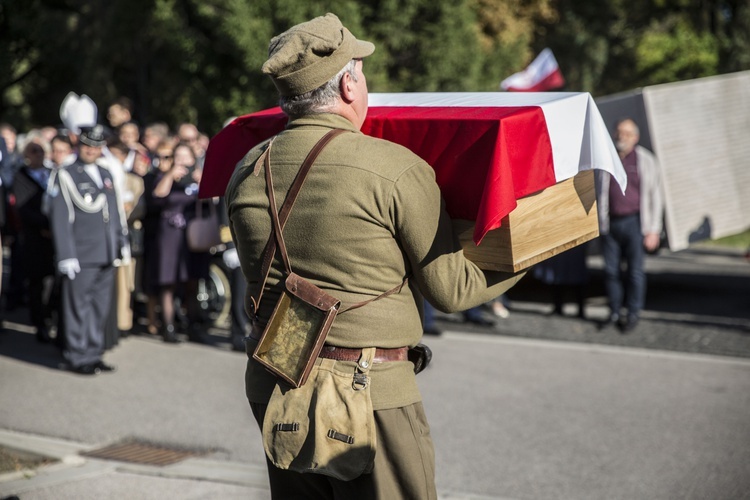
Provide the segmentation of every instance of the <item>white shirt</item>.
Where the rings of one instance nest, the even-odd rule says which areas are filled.
[[[103,187],[103,182],[99,170],[99,166],[95,164],[87,164],[83,167],[84,170],[94,182],[100,189]]]

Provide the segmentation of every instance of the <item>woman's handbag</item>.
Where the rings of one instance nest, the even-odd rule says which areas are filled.
[[[202,200],[196,200],[196,216],[187,222],[186,235],[188,249],[193,252],[207,252],[213,247],[221,244],[220,228],[217,211],[213,201],[209,200],[209,213],[207,217],[203,217],[202,208]]]

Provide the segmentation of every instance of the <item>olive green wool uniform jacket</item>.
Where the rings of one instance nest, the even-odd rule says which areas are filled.
[[[283,233],[293,271],[340,299],[343,307],[375,297],[409,279],[409,285],[397,293],[337,316],[326,342],[334,346],[391,348],[417,345],[422,335],[422,295],[443,312],[461,311],[493,299],[515,284],[522,275],[483,271],[466,259],[454,234],[432,168],[414,153],[399,145],[362,134],[346,119],[336,114],[319,114],[293,120],[272,142],[270,161],[277,206],[280,207],[306,155],[320,138],[334,127],[351,131],[334,138],[316,160],[300,192]],[[273,228],[262,164],[255,170],[257,161],[267,142],[253,148],[238,165],[225,192],[229,225],[251,296],[256,296],[260,285],[262,253]],[[420,401],[410,362],[388,362],[375,365],[371,371],[371,395],[375,409],[395,408]],[[247,394],[251,402],[267,403],[276,380],[254,361],[249,360],[246,378]],[[258,311],[261,326],[266,323],[280,294],[284,267],[277,252]],[[337,362],[350,372],[347,362]]]

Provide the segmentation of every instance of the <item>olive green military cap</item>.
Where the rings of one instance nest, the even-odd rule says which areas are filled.
[[[363,58],[372,54],[375,48],[371,42],[357,40],[348,29],[343,26],[336,15],[329,13],[293,27],[272,39],[269,45],[269,57],[262,67],[263,73],[269,75],[282,96],[296,96],[316,89],[331,79],[352,59]]]

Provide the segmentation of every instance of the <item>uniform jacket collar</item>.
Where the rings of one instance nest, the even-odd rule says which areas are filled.
[[[357,132],[361,132],[347,119],[340,115],[329,113],[322,113],[320,114],[309,115],[295,119],[289,121],[286,128],[290,130],[309,127],[323,127],[333,129],[342,129]]]

